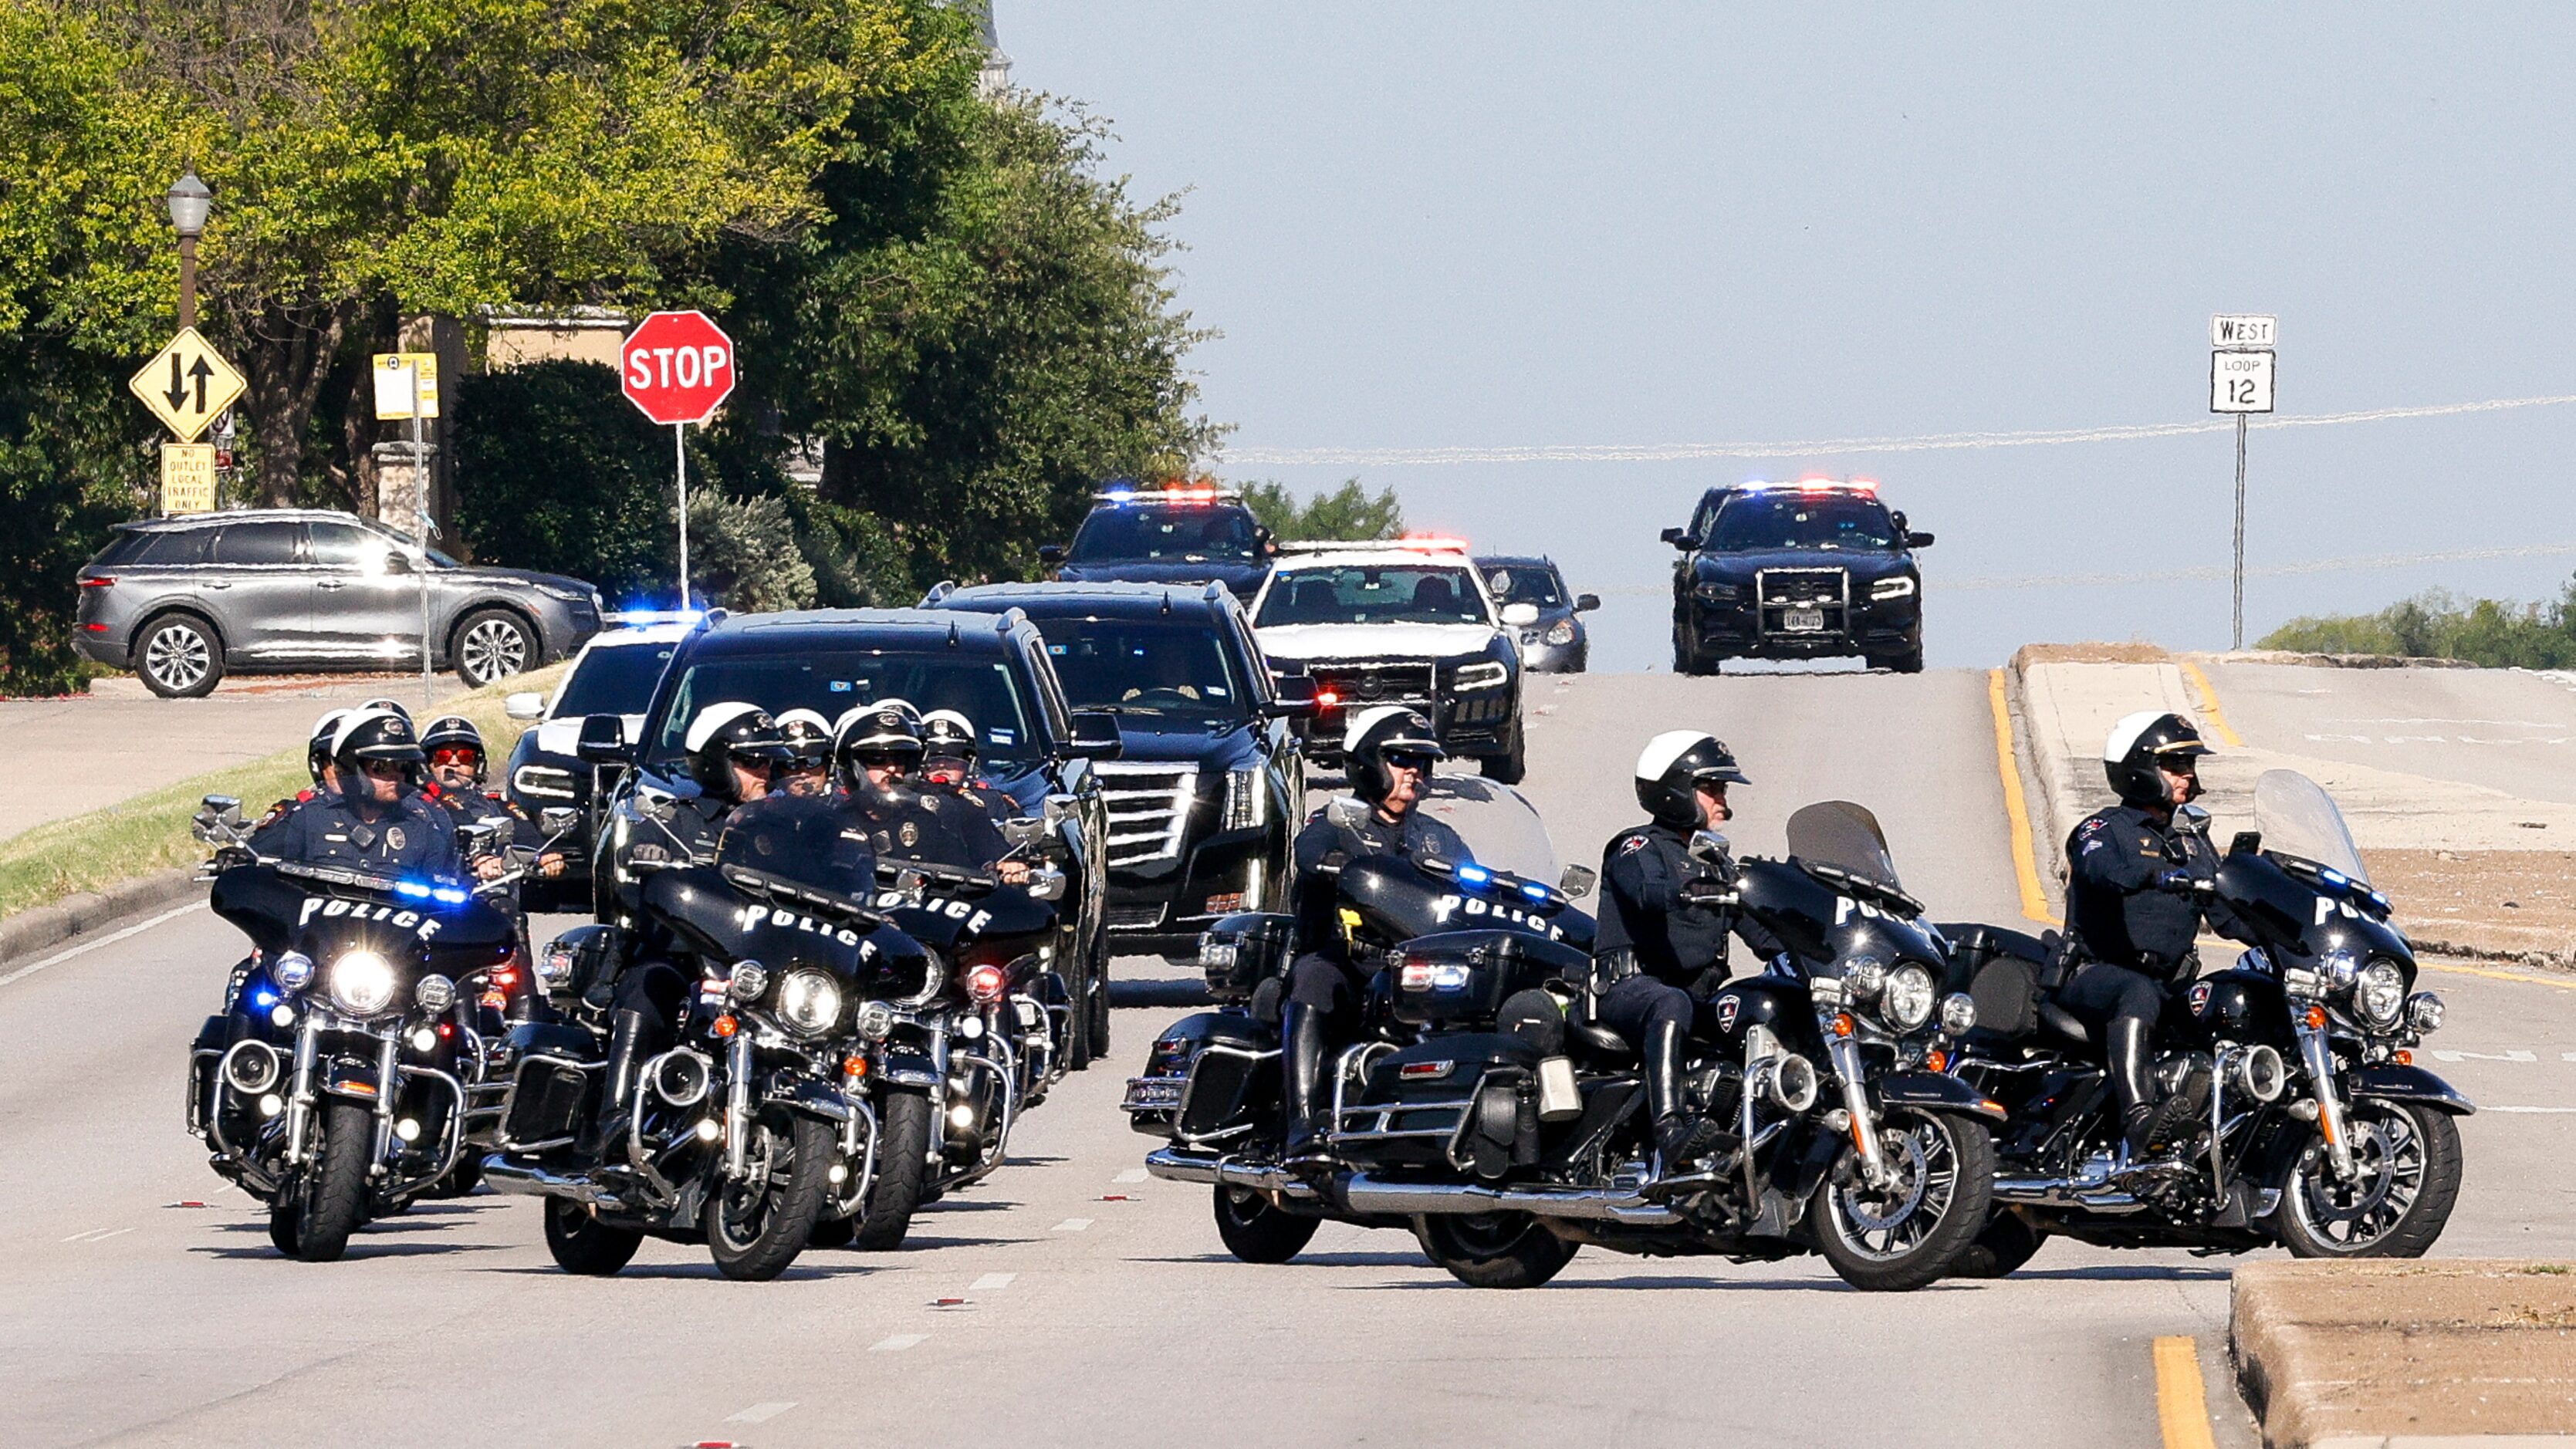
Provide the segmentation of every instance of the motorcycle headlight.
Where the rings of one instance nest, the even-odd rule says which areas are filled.
[[[1887,966],[1883,960],[1874,956],[1860,955],[1848,959],[1844,965],[1843,978],[1855,999],[1866,999],[1877,996],[1887,983]]]
[[[352,950],[337,957],[331,964],[327,980],[328,993],[336,1006],[349,1015],[363,1018],[382,1012],[392,1003],[396,990],[396,974],[392,965],[382,955],[366,950]]]
[[[2397,1025],[2405,1003],[2405,984],[2401,969],[2394,961],[2375,960],[2361,970],[2355,985],[2353,999],[2357,1012],[2366,1023],[2378,1029],[2390,1029]]]
[[[2430,992],[2420,992],[2409,998],[2407,1004],[2408,1019],[2413,1029],[2420,1033],[2428,1033],[2439,1029],[2443,1023],[2446,1006],[2437,994]]]
[[[1549,629],[1544,636],[1545,643],[1551,646],[1563,646],[1572,644],[1575,634],[1575,627],[1573,619],[1561,620]]]
[[[1879,1009],[1889,1023],[1901,1031],[1911,1031],[1919,1028],[1930,1019],[1936,1000],[1935,984],[1929,972],[1919,965],[1907,964],[1898,967],[1888,974]]]
[[[286,989],[300,990],[309,985],[315,975],[315,964],[310,957],[300,952],[288,951],[279,955],[271,965],[270,976],[276,984]]]
[[[778,989],[778,1011],[785,1024],[798,1033],[809,1036],[818,1035],[832,1027],[840,1016],[842,1000],[840,987],[828,974],[814,970],[799,970],[788,973]]]

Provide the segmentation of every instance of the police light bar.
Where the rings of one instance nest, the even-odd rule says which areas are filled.
[[[705,610],[659,610],[638,608],[613,611],[606,616],[610,622],[627,627],[645,627],[661,625],[694,625],[708,617]]]
[[[1848,492],[1874,495],[1880,486],[1877,480],[1859,477],[1839,479],[1823,475],[1806,475],[1792,482],[1768,482],[1761,480],[1751,480],[1740,486],[1742,492],[1794,491],[1808,493]]]
[[[1158,488],[1141,488],[1122,486],[1103,489],[1094,495],[1097,500],[1114,503],[1212,503],[1222,501],[1239,501],[1239,495],[1233,490],[1212,485],[1190,485]]]

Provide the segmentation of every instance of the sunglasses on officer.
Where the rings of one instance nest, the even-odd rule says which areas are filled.
[[[1384,763],[1391,768],[1400,768],[1426,774],[1431,771],[1436,758],[1428,752],[1412,750],[1387,751],[1383,756]]]
[[[466,746],[443,746],[429,751],[427,762],[434,766],[475,766],[480,764],[483,755],[480,751]]]

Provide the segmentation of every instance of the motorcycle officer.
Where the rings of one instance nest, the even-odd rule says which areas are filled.
[[[1681,1046],[1698,1006],[1724,981],[1729,933],[1742,936],[1759,956],[1779,949],[1766,932],[1704,898],[1730,886],[1738,873],[1719,830],[1732,817],[1726,787],[1749,782],[1726,744],[1703,732],[1685,730],[1660,733],[1647,743],[1634,768],[1635,794],[1651,819],[1611,837],[1603,852],[1601,904],[1593,953],[1597,1019],[1640,1053],[1661,1167],[1671,1172],[1725,1144],[1731,1137],[1718,1123],[1684,1108]]]
[[[2223,932],[2235,924],[2224,906],[2202,902],[2219,863],[2200,811],[2178,819],[2178,812],[2202,793],[2197,758],[2211,753],[2192,724],[2173,713],[2142,711],[2122,718],[2108,736],[2103,755],[2107,779],[2122,803],[2096,812],[2078,825],[2065,843],[2069,870],[2066,962],[2073,969],[2053,995],[2059,1006],[2102,1035],[2104,1054],[2122,1114],[2126,1160],[2145,1159],[2167,1125],[2158,1120],[2159,1095],[2151,1076],[2151,1038],[2171,986],[2191,978],[2198,966],[2194,943],[2206,915]]]
[[[325,794],[336,793],[338,788],[337,771],[331,757],[332,741],[339,723],[350,711],[334,708],[320,716],[308,737],[307,762],[311,784],[294,795],[277,800],[253,827],[254,831],[264,830],[284,818],[287,813]]]
[[[925,715],[922,722],[924,753],[917,780],[924,795],[945,801],[954,800],[966,808],[942,816],[943,827],[955,836],[961,859],[985,867],[1006,883],[1025,884],[1029,874],[1025,861],[1006,858],[1011,847],[1000,833],[999,823],[1019,815],[1015,802],[1002,792],[980,786],[972,773],[978,750],[975,728],[967,717],[955,710],[939,709]]]
[[[1346,774],[1362,811],[1326,808],[1304,826],[1294,841],[1291,902],[1301,951],[1292,968],[1282,1016],[1284,1059],[1283,1095],[1288,1123],[1286,1158],[1291,1164],[1321,1162],[1321,1072],[1329,1043],[1345,1042],[1356,1032],[1364,982],[1352,960],[1338,911],[1337,878],[1343,863],[1364,856],[1391,856],[1410,861],[1427,855],[1461,863],[1473,856],[1455,830],[1417,810],[1436,761],[1446,757],[1429,719],[1402,706],[1378,706],[1353,717],[1345,736]]]
[[[777,773],[776,782],[779,792],[796,797],[821,797],[831,793],[831,726],[817,710],[796,707],[776,716],[779,730],[795,757]]]
[[[248,842],[258,854],[308,864],[326,864],[401,874],[426,873],[440,878],[457,879],[464,873],[451,817],[428,802],[413,787],[414,772],[425,759],[408,721],[390,712],[364,709],[347,712],[333,731],[330,754],[340,788],[294,807],[255,831]]]
[[[931,782],[919,772],[925,755],[924,722],[907,702],[894,700],[844,715],[836,744],[836,758],[848,796],[844,807],[881,859],[922,861],[989,873],[1010,884],[1026,883],[1029,870],[1024,862],[1003,859],[1009,849],[983,802],[954,787]]]
[[[524,813],[485,786],[488,752],[476,726],[463,716],[451,715],[436,719],[422,732],[421,745],[426,755],[430,780],[440,788],[433,802],[448,812],[459,825],[488,824],[498,828],[497,844],[507,847],[523,834],[521,827],[528,824]],[[478,857],[470,863],[477,878],[489,880],[505,872],[507,862],[497,853]],[[540,872],[551,877],[562,874],[564,858],[560,852],[550,852],[537,862]]]

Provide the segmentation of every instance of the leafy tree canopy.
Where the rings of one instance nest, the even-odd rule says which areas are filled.
[[[1391,486],[1371,496],[1354,477],[1333,491],[1319,492],[1301,503],[1284,483],[1263,480],[1242,485],[1241,491],[1246,503],[1258,519],[1283,541],[1320,540],[1373,540],[1398,538],[1405,531],[1401,508]]]

